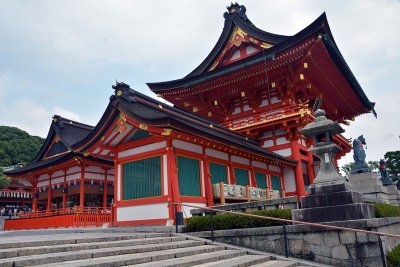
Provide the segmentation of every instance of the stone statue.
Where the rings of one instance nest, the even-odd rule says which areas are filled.
[[[379,169],[381,176],[381,180],[384,186],[388,185],[392,185],[393,183],[393,182],[390,178],[387,171],[386,167],[386,163],[384,159],[380,159],[379,164]]]
[[[354,174],[358,173],[371,172],[371,171],[368,165],[365,160],[366,158],[366,154],[363,145],[367,145],[365,139],[362,134],[361,136],[360,136],[356,139],[354,139],[353,144],[353,151],[354,153],[353,158],[355,162],[352,168],[351,173]]]

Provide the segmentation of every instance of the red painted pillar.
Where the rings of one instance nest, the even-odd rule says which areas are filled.
[[[103,188],[103,209],[105,210],[107,207],[107,202],[108,186],[108,171],[109,170],[105,169],[105,176]]]
[[[172,145],[172,140],[168,140],[166,150],[167,159],[168,179],[171,184],[172,192],[172,198],[173,202],[177,203],[181,203],[180,196],[179,185],[177,171],[177,167],[175,154],[173,150],[174,149]],[[177,205],[176,208],[177,212],[182,212],[182,209],[181,205]]]
[[[307,194],[304,188],[304,182],[302,170],[301,161],[301,157],[299,147],[297,140],[296,140],[291,141],[292,158],[298,161],[298,163],[294,170],[295,174],[296,192],[298,197],[304,196]]]
[[[312,184],[314,180],[316,175],[314,171],[314,163],[313,154],[309,152],[307,153],[308,155],[308,162],[309,160],[307,167],[308,165],[308,170],[310,182],[310,184]]]
[[[229,179],[228,183],[231,184],[236,184],[236,179],[234,175],[234,170],[232,165],[231,156],[230,154],[228,158],[229,160],[228,164],[229,172]]]
[[[81,165],[81,171],[80,188],[80,208],[82,209],[84,206],[84,194],[85,194],[84,190],[85,186],[84,175],[84,165]]]
[[[64,170],[64,180],[62,192],[63,204],[62,206],[64,210],[66,209],[67,195],[67,181],[66,183],[67,170]]]
[[[34,180],[33,189],[34,189],[33,192],[32,210],[33,212],[37,211],[37,200],[38,202],[37,195],[38,195],[37,188],[37,178],[35,182]]]
[[[251,186],[254,187],[258,187],[255,176],[254,168],[252,165],[250,168],[250,174]]]
[[[207,158],[204,147],[203,148],[203,154],[204,172],[204,179],[205,187],[207,202],[208,206],[213,206],[214,204],[212,189],[211,181],[211,177],[208,159]]]
[[[51,210],[52,193],[52,186],[51,182],[52,178],[52,174],[49,174],[49,178],[48,193],[47,206],[46,210],[49,211]]]

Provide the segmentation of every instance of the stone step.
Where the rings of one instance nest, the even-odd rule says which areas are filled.
[[[55,245],[47,246],[41,246],[17,248],[0,249],[0,259],[15,257],[25,256],[39,254],[44,254],[62,252],[75,251],[104,248],[133,246],[151,244],[158,244],[170,242],[183,241],[187,239],[184,237],[156,237],[152,238],[134,239],[101,242],[84,243],[72,244]]]
[[[113,256],[104,257],[92,259],[76,260],[66,262],[58,263],[45,264],[39,265],[45,267],[115,267],[122,266],[139,264],[149,262],[155,262],[170,259],[179,260],[176,258],[187,257],[191,257],[195,255],[217,252],[218,251],[224,251],[224,247],[219,246],[207,245],[201,245],[203,246],[181,248],[148,252],[132,254]]]
[[[10,242],[0,242],[0,249],[15,248],[28,247],[43,246],[47,246],[67,244],[87,243],[96,242],[105,242],[122,240],[139,239],[157,237],[166,237],[171,236],[170,233],[151,233],[129,234],[123,233],[117,234],[87,234],[76,238],[72,238],[66,234],[54,239],[41,239],[35,236],[36,241],[29,241],[21,240],[21,238],[14,240]]]
[[[85,250],[53,253],[37,255],[33,255],[17,257],[8,258],[0,260],[0,266],[12,266],[10,267],[39,265],[68,261],[105,257],[130,254],[139,254],[149,252],[182,248],[201,246],[206,243],[202,241],[184,240],[186,241],[181,241],[158,244],[152,244],[132,246],[122,247],[117,247]]]
[[[253,267],[293,267],[295,266],[300,267],[297,262],[281,260],[272,260],[274,261],[269,261],[267,262],[254,265],[251,266]]]
[[[241,256],[246,255],[246,251],[230,250],[221,250],[221,251],[189,256],[185,257],[165,260],[155,262],[151,262],[135,265],[130,265],[128,266],[141,267],[173,267],[171,266],[188,267],[193,266],[199,264],[207,263],[211,261],[215,261],[232,258]]]
[[[204,263],[206,264],[195,265],[193,266],[204,267],[243,267],[252,266],[255,264],[262,264],[259,266],[264,266],[266,262],[270,261],[271,257],[267,256],[259,255],[244,255],[233,258],[221,260],[214,262]]]

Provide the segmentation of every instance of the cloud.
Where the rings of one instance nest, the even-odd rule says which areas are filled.
[[[17,127],[33,135],[37,135],[42,137],[46,137],[52,120],[52,116],[56,114],[76,121],[80,122],[81,120],[80,116],[71,111],[58,107],[53,107],[52,110],[47,110],[43,108],[41,104],[34,102],[31,99],[23,98],[18,100],[10,106],[3,107],[0,112],[4,114],[4,109],[11,110],[8,114],[7,118],[3,118],[0,122],[0,124]]]

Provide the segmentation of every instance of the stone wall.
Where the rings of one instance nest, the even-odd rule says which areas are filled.
[[[377,236],[347,231],[329,230],[302,225],[291,225],[287,227],[289,249],[291,256],[302,258],[336,266],[381,266],[381,261],[379,245]],[[284,254],[283,230],[281,226],[276,227],[252,228],[232,230],[223,230],[215,231],[215,240],[217,241],[273,253]],[[400,234],[400,217],[394,218],[382,218],[352,221],[337,223],[328,223],[333,225],[377,231],[388,233]],[[386,251],[392,250],[396,245],[400,244],[400,239],[388,238],[382,238]],[[204,232],[192,233],[192,235],[200,237],[211,238],[210,231]]]

